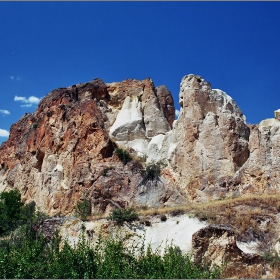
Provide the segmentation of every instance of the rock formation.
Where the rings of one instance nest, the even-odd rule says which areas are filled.
[[[239,190],[240,194],[248,193],[269,194],[274,194],[278,193],[280,189],[279,187],[280,179],[279,175],[280,167],[280,149],[279,145],[280,141],[280,132],[279,109],[273,113],[275,113],[275,119],[268,119],[261,121],[259,125],[254,125],[251,127],[250,142],[249,140],[250,157],[244,165],[242,169],[236,175],[235,179],[239,186]]]
[[[173,169],[176,169],[176,177],[178,182],[181,187],[187,190],[192,199],[200,195],[201,190],[212,195],[211,196],[219,195],[219,188],[228,188],[231,179],[247,160],[249,156],[249,147],[248,143],[250,131],[246,124],[245,117],[239,108],[230,96],[220,90],[213,90],[208,82],[199,76],[191,75],[183,77],[180,87],[180,104],[182,107],[182,111],[176,124],[177,128],[177,145],[172,162]]]
[[[39,208],[51,215],[72,213],[77,202],[84,199],[91,199],[93,211],[108,211],[112,208],[135,204],[160,205],[164,203],[178,203],[186,201],[177,190],[167,169],[160,182],[150,182],[144,186],[138,186],[141,180],[140,170],[143,165],[134,161],[124,166],[114,152],[116,147],[130,149],[135,154],[135,158],[146,154],[149,142],[152,138],[165,133],[171,129],[170,125],[175,116],[172,97],[170,93],[165,87],[155,88],[150,78],[143,81],[133,80],[126,80],[120,83],[105,84],[101,79],[95,79],[89,83],[76,85],[66,88],[60,88],[53,91],[43,98],[34,114],[25,114],[16,124],[12,125],[9,139],[0,148],[1,167],[0,176],[0,191],[7,190],[11,188],[18,188],[26,201],[34,200]],[[103,172],[107,167],[109,171],[105,176]]]
[[[222,277],[229,278],[233,277],[244,278],[261,278],[269,268],[266,264],[262,257],[256,254],[247,254],[240,250],[237,245],[234,233],[230,228],[219,225],[211,225],[201,229],[192,235],[192,242],[194,253],[194,262],[202,264],[212,266],[210,267],[225,265]]]
[[[165,86],[155,87],[150,77],[142,81],[131,79],[120,82],[106,83],[99,78],[87,83],[54,90],[44,97],[33,114],[25,114],[17,123],[12,125],[9,139],[0,146],[0,191],[18,188],[26,201],[34,200],[39,208],[51,215],[73,213],[76,203],[84,199],[90,199],[92,203],[92,211],[108,212],[111,208],[138,205],[159,206],[209,200],[227,196],[237,196],[246,193],[273,193],[278,192],[280,158],[279,137],[279,111],[275,112],[276,119],[272,122],[251,126],[246,125],[246,120],[240,109],[231,97],[221,90],[215,89],[201,77],[192,74],[183,77],[180,87],[180,100],[181,110],[178,120],[174,121],[175,115],[174,101],[170,92]],[[161,160],[167,164],[159,181],[141,185],[141,169],[145,164]],[[124,149],[131,153],[134,160],[125,166],[114,153],[117,147]]]

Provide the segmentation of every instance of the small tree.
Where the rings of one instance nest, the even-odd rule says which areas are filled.
[[[21,216],[21,211],[23,204],[21,201],[21,197],[20,192],[16,189],[17,190],[12,190],[8,192],[2,192],[0,195],[0,234],[4,233],[16,227],[16,222],[20,220]]]
[[[137,220],[138,218],[139,217],[134,208],[129,208],[127,209],[114,209],[110,215],[109,215],[108,219],[111,220],[116,221],[118,225],[123,225],[124,222],[131,222]]]
[[[82,220],[84,220],[89,216],[91,215],[91,201],[88,199],[84,199],[86,200],[77,203],[76,210],[77,213]]]

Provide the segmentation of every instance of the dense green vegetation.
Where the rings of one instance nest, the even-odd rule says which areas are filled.
[[[126,246],[129,237],[115,239],[109,238],[105,239],[99,238],[98,242],[91,246],[85,242],[83,237],[74,249],[66,243],[65,243],[62,249],[59,248],[60,240],[56,235],[49,243],[42,235],[28,236],[18,233],[8,241],[0,241],[0,278],[50,278],[54,279],[59,278],[104,278],[108,279],[121,278],[136,278],[140,279],[165,278],[216,278],[219,274],[219,269],[212,270],[193,264],[189,256],[182,254],[178,248],[174,247],[168,247],[163,257],[153,251],[149,248],[145,253],[144,246]]]
[[[0,195],[0,236],[7,234],[19,226],[33,221],[35,217],[35,204],[36,203],[32,202],[24,206],[24,205],[21,201],[21,196],[18,190],[12,190],[8,192],[2,192]]]
[[[110,237],[104,238],[100,235],[98,239],[93,245],[86,242],[84,236],[81,237],[79,243],[73,248],[67,243],[62,244],[60,237],[56,233],[52,239],[47,239],[40,233],[39,226],[44,217],[39,213],[35,213],[35,203],[31,203],[24,206],[20,199],[20,195],[18,191],[12,191],[10,192],[3,192],[0,196],[1,233],[0,240],[0,278],[23,278],[27,279],[34,278],[49,278],[53,279],[62,278],[66,278],[70,279],[75,278],[139,278],[145,279],[158,278],[217,278],[220,272],[219,268],[211,269],[194,264],[189,256],[182,253],[179,248],[171,246],[167,249],[162,257],[158,252],[153,252],[149,247],[146,251],[143,244],[133,244],[131,238],[133,235],[115,238]],[[131,218],[136,214],[133,209],[123,214],[122,212],[121,217]]]
[[[88,199],[84,199],[84,200],[77,203],[76,208],[76,212],[78,215],[82,220],[86,220],[87,217],[91,215],[91,201]]]

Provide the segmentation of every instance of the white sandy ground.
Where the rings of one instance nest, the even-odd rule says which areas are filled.
[[[187,215],[183,215],[179,216],[171,217],[168,216],[166,221],[162,222],[159,218],[151,218],[151,226],[147,227],[143,230],[136,230],[136,233],[140,235],[145,237],[145,247],[146,249],[149,243],[154,251],[158,249],[161,254],[164,254],[164,249],[170,245],[178,246],[182,251],[186,253],[190,253],[192,249],[192,235],[200,229],[208,225],[206,224],[208,223],[199,221],[197,218],[191,218]]]
[[[151,226],[146,226],[142,225],[138,227],[124,225],[123,231],[128,231],[136,235],[127,243],[131,246],[135,246],[143,244],[143,239],[145,250],[150,245],[153,251],[156,251],[163,256],[165,248],[171,245],[177,246],[185,253],[192,253],[192,235],[202,228],[208,226],[208,222],[203,222],[196,218],[190,217],[186,214],[174,217],[167,215],[167,221],[161,221],[159,217],[148,217],[145,219],[151,222]],[[96,238],[103,224],[107,222],[107,220],[92,221],[83,223],[80,219],[73,218],[66,222],[60,231],[63,239],[67,239],[71,246],[72,245],[77,244],[79,240],[79,236],[82,231],[82,224],[84,224],[86,230],[94,230]],[[246,243],[242,242],[236,242],[238,247],[245,253],[259,253],[257,250],[258,242],[252,242]]]

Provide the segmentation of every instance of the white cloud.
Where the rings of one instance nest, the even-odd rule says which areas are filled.
[[[7,110],[0,110],[0,114],[6,115],[10,115],[10,112]]]
[[[38,104],[40,101],[40,99],[34,96],[30,96],[28,99],[29,104],[30,103],[33,103]]]
[[[14,101],[19,101],[23,103],[25,104],[21,105],[21,107],[30,107],[34,105],[37,105],[40,101],[41,99],[37,97],[33,96],[27,97],[29,98],[18,96],[17,95],[14,97]]]
[[[0,129],[0,137],[8,137],[9,135],[9,131],[2,129]]]
[[[180,113],[180,111],[176,109],[175,112],[175,116],[178,117]]]
[[[21,76],[20,75],[14,76],[16,75],[10,75],[9,79],[10,77],[10,80],[15,80],[20,81],[21,80]]]
[[[28,103],[30,104],[24,104],[19,106],[23,108],[26,107],[30,107],[34,105],[32,104]]]
[[[27,101],[26,97],[20,97],[16,95],[14,98],[14,101],[23,101],[23,102]]]

